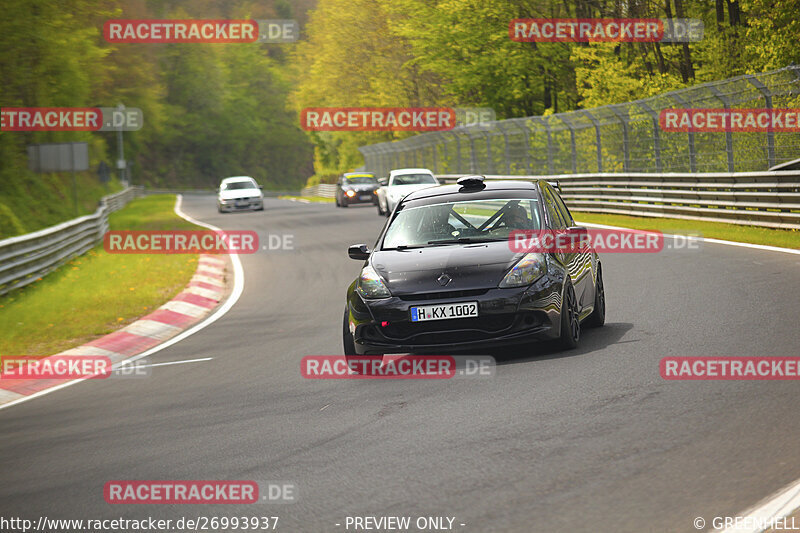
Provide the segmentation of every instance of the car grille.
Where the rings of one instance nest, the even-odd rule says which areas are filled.
[[[400,294],[396,295],[399,299],[406,301],[422,301],[442,299],[448,299],[470,297],[482,295],[487,293],[489,289],[475,289],[471,290],[448,291],[425,293],[411,294]]]
[[[480,340],[490,338],[512,326],[516,317],[515,313],[504,313],[468,318],[419,322],[402,321],[389,323],[379,331],[386,337],[395,340],[409,340],[421,344],[434,344],[457,343],[474,340]]]

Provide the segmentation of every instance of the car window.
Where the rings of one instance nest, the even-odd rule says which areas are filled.
[[[560,196],[557,191],[551,191],[556,206],[558,210],[565,222],[568,227],[574,226],[575,224],[570,212],[569,211],[563,200]]]
[[[376,178],[373,176],[352,176],[348,177],[345,177],[343,181],[347,184],[373,184],[377,182]]]
[[[425,184],[439,184],[432,175],[425,173],[421,173],[419,174],[400,174],[393,177],[392,185],[402,185]]]
[[[236,190],[254,188],[258,188],[254,181],[250,180],[243,180],[241,181],[236,181],[224,183],[221,186],[221,190]]]
[[[567,223],[557,208],[551,192],[546,186],[542,190],[546,208],[548,213],[548,217],[551,225],[551,229],[563,229],[567,227]]]
[[[499,198],[440,203],[402,209],[391,222],[383,242],[383,249],[395,249],[399,247],[423,247],[441,245],[463,241],[500,241],[507,240],[511,232],[517,230],[539,230],[542,226],[538,199],[518,199]]]

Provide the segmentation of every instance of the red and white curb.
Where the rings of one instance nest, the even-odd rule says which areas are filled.
[[[239,299],[244,290],[244,272],[238,255],[232,253],[229,257],[230,272],[226,272],[226,262],[221,256],[200,255],[195,273],[185,289],[174,298],[155,311],[120,330],[76,348],[65,351],[55,355],[108,356],[115,369],[123,362],[128,363],[147,357],[177,343],[210,325],[227,313]],[[0,410],[81,382],[88,378],[45,380],[0,379]],[[181,212],[182,196],[178,195],[174,210],[177,215],[197,225],[216,231],[223,231],[217,227],[197,220]],[[230,285],[232,289],[225,299],[226,289]]]
[[[194,275],[184,290],[167,303],[148,315],[117,331],[78,347],[55,354],[57,356],[105,356],[114,365],[151,348],[175,336],[210,313],[225,296],[225,261],[218,256],[208,255],[201,255]],[[71,380],[63,379],[0,379],[0,405],[31,395]]]

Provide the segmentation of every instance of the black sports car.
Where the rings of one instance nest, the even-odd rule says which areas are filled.
[[[582,325],[601,326],[605,319],[605,300],[600,259],[590,246],[579,251],[515,252],[508,239],[515,230],[553,231],[585,236],[587,229],[576,226],[560,195],[548,182],[486,181],[480,175],[458,179],[458,184],[434,187],[414,192],[404,198],[384,228],[373,250],[362,244],[349,247],[350,258],[365,261],[359,277],[348,288],[343,324],[343,340],[345,355],[373,355],[391,353],[443,354],[464,349],[480,349],[556,338],[564,350],[577,346]]]
[[[374,174],[363,172],[352,172],[343,174],[337,182],[337,187],[335,197],[335,203],[337,207],[347,207],[352,204],[363,203],[375,204],[377,200],[375,192],[380,185]]]

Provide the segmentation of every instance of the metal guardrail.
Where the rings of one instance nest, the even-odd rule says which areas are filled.
[[[93,214],[84,216],[35,232],[11,238],[0,240],[0,295],[33,282],[60,266],[73,257],[83,254],[100,242],[108,228],[108,215],[122,208],[132,199],[143,194],[141,187],[129,187],[122,191],[102,198],[99,207]]]
[[[335,198],[337,186],[334,184],[320,184],[310,187],[303,188],[301,192],[301,196],[317,196],[325,198]]]
[[[435,173],[504,174],[528,175],[537,174],[633,172],[721,172],[764,171],[781,162],[797,158],[800,153],[800,133],[772,131],[756,132],[666,132],[660,126],[659,118],[661,110],[677,108],[708,108],[727,109],[758,108],[775,109],[800,107],[800,67],[795,65],[765,73],[741,76],[725,80],[697,85],[632,102],[541,116],[515,118],[449,130],[419,134],[402,140],[359,147],[368,170],[386,176],[390,169],[428,167]]]
[[[538,180],[557,181],[561,195],[570,209],[578,211],[651,217],[664,217],[689,220],[700,220],[783,229],[800,229],[800,171],[788,171],[731,173],[666,173],[662,174],[642,173],[544,175],[539,176],[487,175],[486,180]],[[462,174],[436,176],[442,183],[453,183]]]

